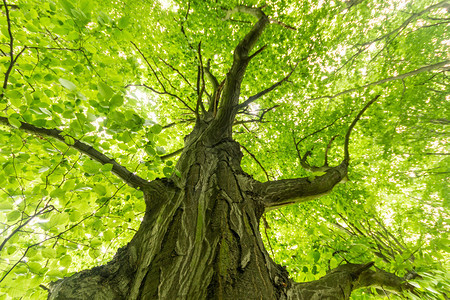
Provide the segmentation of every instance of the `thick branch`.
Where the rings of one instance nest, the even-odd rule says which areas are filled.
[[[328,169],[324,175],[315,177],[290,179],[284,179],[276,181],[272,181],[263,183],[257,182],[254,187],[254,192],[258,193],[261,197],[266,211],[279,208],[288,205],[308,201],[320,197],[329,193],[335,185],[346,179],[347,175],[347,164],[344,162],[338,166]]]
[[[108,157],[91,146],[84,143],[63,133],[62,131],[55,129],[49,129],[38,127],[28,123],[22,122],[19,129],[39,136],[47,136],[56,139],[88,156],[92,159],[102,164],[102,165],[109,164],[113,164],[112,172],[133,188],[142,188],[148,184],[148,181],[131,172],[127,169],[115,161],[115,160]],[[0,117],[0,124],[11,126],[6,117]]]
[[[450,64],[450,59],[445,61],[434,64],[422,67],[413,71],[380,80],[366,84],[360,87],[351,89],[345,90],[334,95],[330,95],[313,98],[308,99],[311,100],[316,100],[326,98],[332,99],[342,95],[357,91],[359,89],[368,88],[366,87],[382,84],[390,81],[399,80],[412,76],[425,72],[433,71],[433,70],[442,68]]]
[[[381,270],[373,271],[369,269],[373,266],[373,262],[365,264],[348,264],[342,265],[333,270],[323,277],[314,281],[303,283],[294,283],[288,291],[288,299],[318,299],[341,300],[348,300],[353,290],[365,287],[379,287],[390,292],[399,294],[407,290],[414,291],[414,288],[403,279],[393,274]]]
[[[220,139],[226,136],[231,136],[231,129],[237,110],[237,106],[239,102],[240,90],[241,84],[250,59],[249,54],[255,45],[269,21],[268,17],[264,13],[260,8],[255,8],[243,6],[239,6],[234,9],[229,11],[226,18],[228,18],[235,12],[241,12],[248,13],[260,19],[258,21],[253,27],[239,43],[234,50],[234,57],[232,66],[228,72],[224,86],[219,109],[215,120],[213,126],[210,127],[211,132],[210,136],[216,136],[215,139],[219,138]],[[219,131],[222,136],[217,136]]]
[[[213,90],[213,94],[217,91],[219,84],[219,83],[216,77],[211,73],[210,66],[211,61],[210,58],[207,62],[206,68],[205,66],[204,68],[204,72],[207,78],[210,82],[212,86]]]

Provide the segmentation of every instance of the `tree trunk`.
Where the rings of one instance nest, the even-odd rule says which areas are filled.
[[[54,285],[50,299],[82,299],[86,298],[103,299],[234,299],[246,298],[277,299],[286,297],[286,288],[289,283],[287,271],[273,262],[265,249],[259,231],[259,220],[264,210],[263,198],[254,192],[255,181],[247,174],[243,172],[240,166],[241,153],[238,144],[230,139],[213,146],[205,146],[201,141],[193,144],[184,151],[178,166],[182,171],[181,177],[170,180],[159,180],[145,191],[147,210],[143,221],[136,235],[128,245],[120,250],[112,262],[107,265],[77,274]]]

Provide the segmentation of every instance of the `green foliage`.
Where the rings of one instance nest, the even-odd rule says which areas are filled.
[[[267,223],[261,225],[263,237],[275,260],[287,267],[294,279],[301,281],[315,280],[345,261],[356,263],[376,262],[376,266],[400,275],[419,274],[411,283],[419,288],[424,299],[442,299],[450,294],[449,262],[450,258],[449,231],[448,146],[448,69],[439,68],[365,87],[370,83],[420,69],[446,60],[449,40],[444,7],[426,10],[438,1],[364,1],[348,9],[346,1],[140,1],[68,0],[50,1],[21,0],[7,3],[19,6],[9,9],[10,23],[2,6],[0,29],[0,74],[7,74],[12,31],[15,64],[7,78],[1,76],[0,117],[6,117],[11,127],[0,125],[0,295],[0,299],[45,299],[47,293],[40,286],[87,268],[107,262],[117,250],[131,239],[143,216],[145,205],[141,193],[125,185],[111,173],[112,164],[102,165],[69,147],[79,140],[99,150],[147,180],[176,174],[174,163],[163,156],[182,147],[184,137],[193,127],[191,108],[195,108],[198,55],[197,44],[202,41],[202,58],[211,60],[211,71],[221,82],[231,64],[233,48],[251,27],[252,17],[235,15],[232,21],[221,21],[226,10],[238,4],[265,6],[264,10],[272,18],[297,29],[291,30],[281,25],[271,24],[258,43],[269,47],[252,60],[242,86],[243,100],[282,79],[297,65],[289,81],[251,105],[238,119],[234,137],[255,156],[244,154],[243,168],[259,180],[320,176],[301,169],[294,142],[306,137],[299,145],[301,155],[314,147],[309,163],[323,165],[327,143],[337,134],[327,157],[331,166],[340,162],[343,156],[342,146],[347,128],[362,106],[377,94],[383,95],[367,112],[352,133],[350,182],[335,189],[333,193],[316,201],[282,208],[266,215]],[[34,136],[20,130],[23,122],[37,126],[62,130],[65,143],[43,136]],[[357,299],[380,297],[375,290],[363,290],[352,295]],[[248,122],[259,118],[264,109],[270,109],[259,122]],[[185,103],[169,95],[178,94]]]

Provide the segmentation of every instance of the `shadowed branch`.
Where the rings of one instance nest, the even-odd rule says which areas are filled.
[[[251,103],[255,101],[273,90],[279,86],[284,82],[287,81],[292,74],[295,70],[297,66],[297,64],[291,71],[291,72],[282,79],[274,84],[268,88],[250,97],[245,101],[241,104],[240,103],[239,108],[243,108],[247,106]]]
[[[161,87],[163,91],[162,92],[148,86],[144,84],[129,84],[125,87],[136,86],[141,86],[145,87],[158,94],[164,95],[163,94],[176,98],[178,100],[187,108],[192,112],[195,113],[195,110],[191,108],[188,104],[177,95],[172,93],[168,92],[165,86],[160,79],[158,75],[147,59],[142,52],[135,43],[131,41],[131,43],[142,57],[148,66],[155,77],[157,81]]]
[[[400,294],[406,291],[410,291],[416,293],[414,287],[407,282],[406,280],[391,273],[378,269],[376,271],[370,270],[374,265],[373,261],[366,264],[344,264],[332,270],[326,275],[319,279],[314,281],[302,283],[293,283],[288,293],[291,299],[320,299],[345,300],[349,298],[352,291],[360,288],[371,287],[377,287],[393,293]],[[326,285],[326,289],[322,288]]]
[[[320,176],[312,176],[303,178],[285,179],[262,183],[259,182],[255,184],[254,191],[262,197],[265,211],[296,203],[308,201],[322,196],[331,192],[336,184],[347,181],[347,174],[349,162],[349,152],[348,148],[351,131],[367,108],[378,99],[380,95],[377,95],[365,105],[357,115],[349,127],[346,134],[344,144],[344,160],[337,166],[333,167],[329,167],[326,158],[325,163],[327,164],[321,167],[311,166],[306,162],[307,157],[312,153],[308,150],[305,155],[301,158],[301,164],[304,168],[313,172],[325,172]],[[332,125],[336,120],[331,124],[319,130],[319,131]],[[328,149],[334,137],[328,145]]]
[[[19,129],[35,135],[50,137],[56,139],[86,155],[92,159],[104,165],[107,164],[112,164],[112,172],[133,188],[142,188],[149,184],[148,181],[131,172],[123,166],[116,162],[115,160],[108,157],[91,146],[80,141],[65,134],[61,131],[56,129],[50,129],[38,127],[28,123],[22,122]],[[6,117],[0,117],[0,124],[6,125],[12,127]]]

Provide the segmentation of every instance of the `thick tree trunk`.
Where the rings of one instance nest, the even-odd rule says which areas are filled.
[[[273,262],[265,249],[259,233],[259,219],[264,210],[264,205],[261,196],[252,192],[255,181],[241,170],[240,165],[241,152],[237,143],[229,139],[211,147],[198,142],[186,149],[179,161],[179,168],[183,171],[181,177],[173,180],[159,180],[145,191],[147,206],[147,211],[140,228],[131,242],[118,252],[114,260],[107,265],[83,272],[55,284],[52,288],[51,299],[105,299],[239,299],[243,298],[278,299],[286,297],[286,288],[289,283],[287,271]]]

